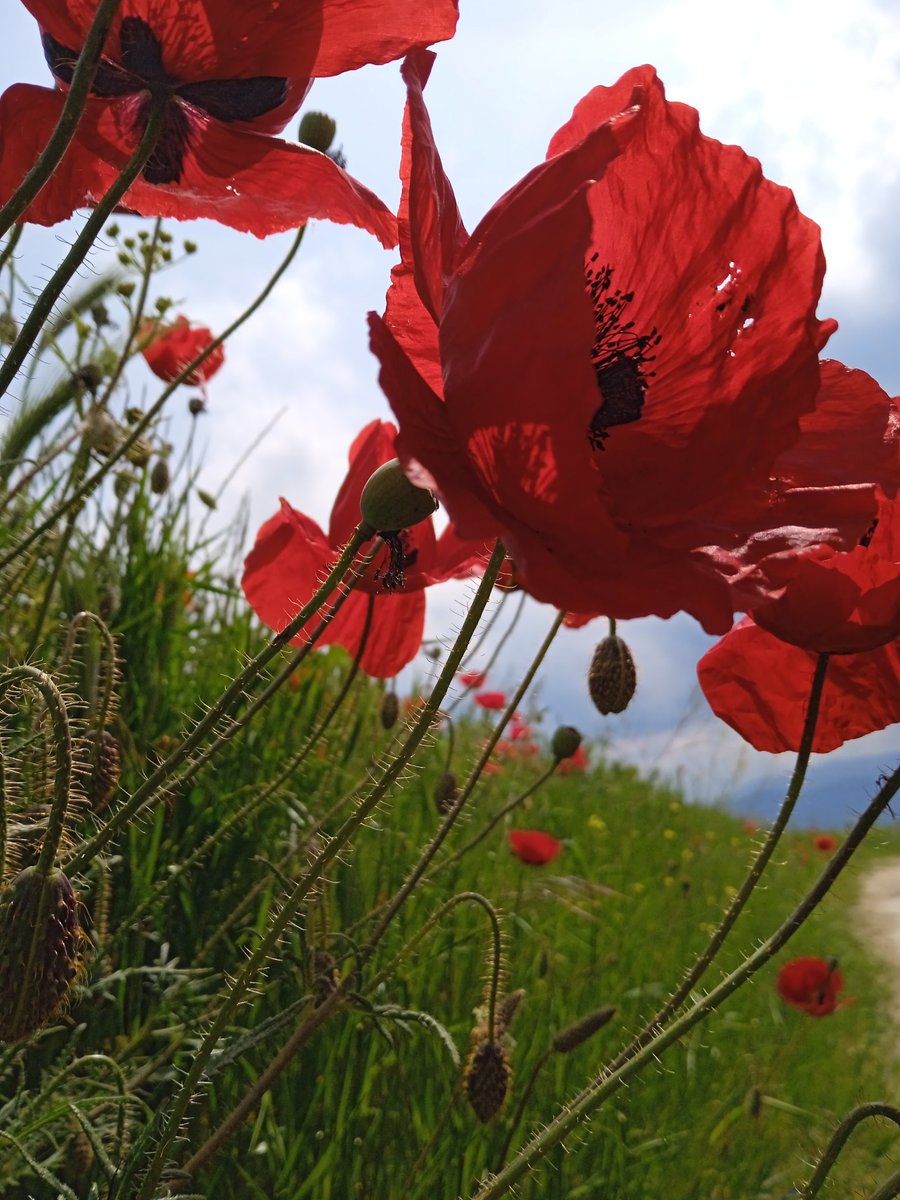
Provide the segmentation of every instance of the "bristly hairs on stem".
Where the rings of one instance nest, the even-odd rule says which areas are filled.
[[[829,1173],[854,1129],[864,1120],[872,1118],[887,1118],[900,1128],[900,1109],[882,1102],[867,1102],[859,1105],[850,1111],[839,1124],[822,1154],[809,1181],[798,1189],[798,1200],[813,1200],[819,1193]]]

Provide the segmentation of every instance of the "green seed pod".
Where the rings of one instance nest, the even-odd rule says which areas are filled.
[[[636,691],[636,670],[633,658],[627,644],[616,635],[603,639],[596,648],[588,672],[588,688],[592,701],[601,714],[620,713],[626,709]]]
[[[563,1054],[573,1050],[585,1042],[608,1023],[615,1014],[616,1008],[612,1006],[606,1006],[588,1014],[557,1033],[553,1038],[552,1047],[555,1052]]]
[[[82,968],[82,946],[87,940],[79,921],[79,903],[68,879],[61,870],[53,870],[44,877],[32,866],[19,873],[0,895],[0,1040],[11,1042],[21,1041],[59,1016],[66,1008]]]
[[[165,458],[159,457],[155,462],[150,475],[150,487],[152,492],[157,495],[163,495],[168,491],[171,480],[171,474],[167,460]]]
[[[385,693],[382,698],[379,714],[381,723],[384,729],[388,730],[392,729],[398,720],[399,712],[399,701],[395,692],[391,691]]]
[[[582,735],[574,726],[560,726],[555,732],[551,744],[551,750],[557,763],[573,756],[578,750],[583,740]]]
[[[10,312],[4,312],[0,314],[0,345],[11,345],[16,339],[18,335],[18,324]]]
[[[501,1043],[484,1039],[474,1045],[467,1062],[464,1079],[467,1099],[478,1120],[485,1124],[489,1123],[497,1116],[504,1104],[509,1088],[511,1073],[505,1049]]]
[[[110,455],[115,452],[120,442],[120,432],[118,424],[109,412],[100,407],[92,407],[86,415],[84,425],[84,433],[91,449],[102,455]]]
[[[152,454],[152,447],[148,441],[140,437],[126,450],[126,458],[134,465],[142,468],[147,465]]]
[[[336,121],[330,116],[322,112],[309,111],[302,115],[298,131],[298,140],[302,143],[324,153],[328,150],[333,143],[337,128]]]
[[[374,531],[395,532],[417,524],[431,516],[438,507],[438,500],[429,490],[417,487],[404,474],[398,459],[394,459],[377,468],[366,483],[360,496],[360,511],[364,522]]]

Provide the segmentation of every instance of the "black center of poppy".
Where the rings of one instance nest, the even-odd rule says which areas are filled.
[[[388,567],[380,577],[383,586],[386,591],[399,591],[405,586],[405,573],[406,569],[415,565],[418,557],[418,549],[409,550],[408,536],[404,531],[396,532],[381,531],[379,535],[389,549],[389,558]],[[379,579],[379,571],[374,578]]]
[[[655,327],[647,334],[636,333],[633,322],[624,319],[628,307],[634,299],[634,291],[625,292],[612,286],[612,268],[607,265],[596,266],[600,255],[595,252],[585,270],[586,286],[594,311],[595,337],[591,352],[597,386],[602,402],[591,419],[587,436],[592,449],[602,450],[611,427],[634,422],[640,419],[649,379],[656,373],[645,369],[656,357],[650,352],[659,344],[661,337]]]
[[[285,77],[259,76],[243,79],[207,80],[192,83],[178,81],[164,70],[162,44],[146,21],[138,17],[125,17],[120,26],[120,61],[100,60],[92,87],[92,95],[102,98],[114,98],[149,92],[152,96],[165,98],[166,104],[159,140],[142,173],[146,182],[153,184],[172,184],[181,181],[192,129],[183,105],[189,105],[222,122],[250,121],[278,107],[287,97],[287,81]],[[53,74],[64,83],[71,84],[79,52],[63,45],[45,31],[42,36],[44,54]],[[143,107],[134,118],[138,137],[145,126],[148,111]]]

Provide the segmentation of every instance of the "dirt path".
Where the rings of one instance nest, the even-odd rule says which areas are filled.
[[[862,924],[876,952],[894,968],[894,1002],[893,1009],[896,1020],[900,1023],[900,861],[893,860],[872,871],[864,878],[860,892],[859,911]]]

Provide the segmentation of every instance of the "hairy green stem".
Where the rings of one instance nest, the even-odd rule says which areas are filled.
[[[27,208],[50,178],[70,143],[86,106],[108,32],[121,0],[100,0],[76,65],[61,113],[48,143],[17,189],[0,211],[0,237],[4,234]]]
[[[872,1195],[869,1200],[893,1200],[900,1195],[900,1169],[897,1169]]]
[[[611,1095],[668,1047],[676,1042],[713,1011],[773,957],[792,937],[828,892],[865,836],[900,789],[900,769],[899,765],[883,783],[815,884],[778,929],[733,971],[617,1069],[603,1072],[524,1146],[513,1160],[475,1192],[474,1200],[495,1200],[509,1191],[555,1146],[561,1143]],[[888,1200],[888,1192],[877,1200]]]
[[[869,1102],[861,1104],[850,1111],[839,1124],[822,1155],[808,1183],[800,1188],[798,1194],[799,1200],[813,1200],[819,1193],[831,1169],[848,1139],[858,1124],[867,1119],[875,1117],[885,1117],[900,1127],[900,1109],[882,1102]]]

